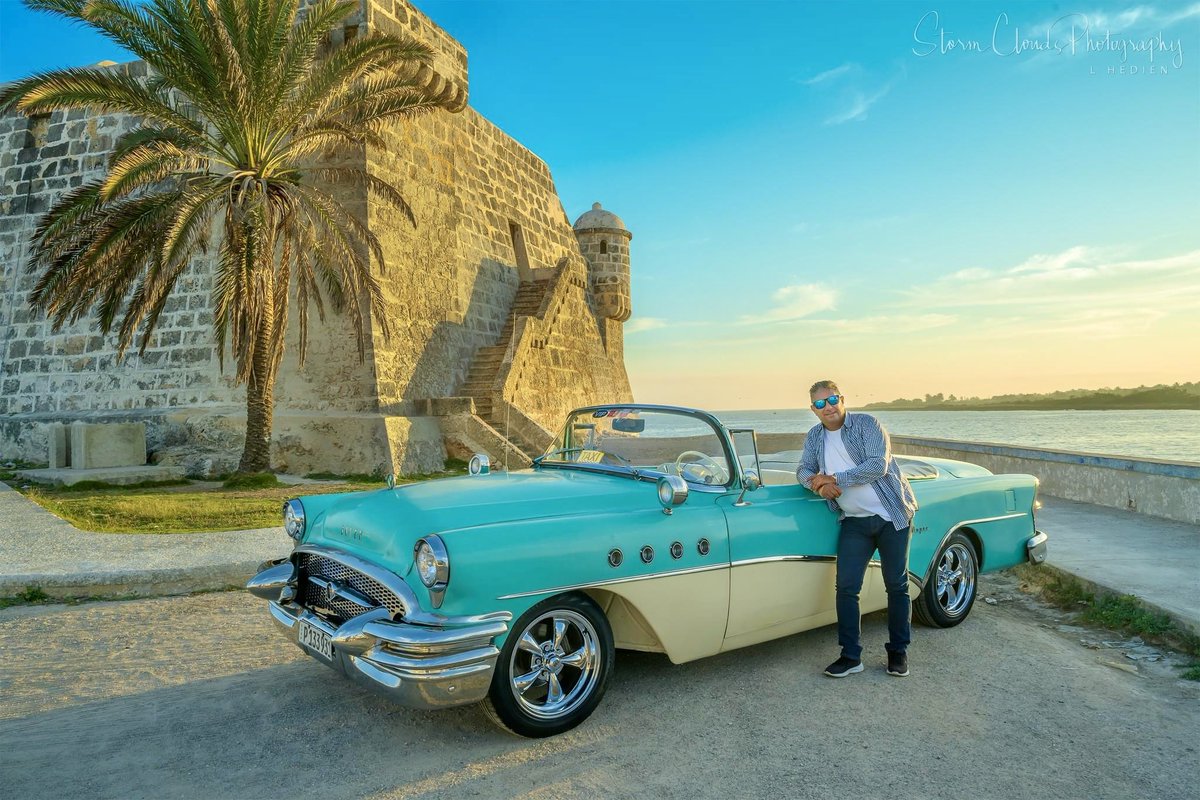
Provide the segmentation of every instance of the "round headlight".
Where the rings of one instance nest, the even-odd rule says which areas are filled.
[[[417,540],[414,555],[417,572],[420,579],[427,588],[434,589],[444,589],[449,580],[449,568],[448,553],[439,536],[434,535]]]
[[[286,533],[297,542],[303,537],[305,530],[305,513],[302,503],[297,499],[287,500],[283,505],[283,523]]]

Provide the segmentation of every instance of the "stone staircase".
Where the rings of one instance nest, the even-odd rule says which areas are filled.
[[[469,370],[460,394],[473,398],[477,415],[500,435],[507,439],[527,456],[531,458],[541,453],[543,448],[520,437],[516,432],[507,429],[502,410],[495,409],[493,399],[496,379],[512,341],[517,320],[523,317],[536,316],[549,285],[550,280],[532,280],[521,284],[516,295],[505,325],[498,339],[498,344],[479,348]]]

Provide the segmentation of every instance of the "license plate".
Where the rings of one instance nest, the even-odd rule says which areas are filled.
[[[331,641],[331,635],[314,625],[301,619],[298,639],[301,646],[328,660],[333,661],[333,653]]]

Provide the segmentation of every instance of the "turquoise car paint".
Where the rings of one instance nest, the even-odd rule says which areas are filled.
[[[910,572],[923,577],[928,575],[929,567],[946,535],[956,527],[963,526],[975,533],[980,546],[980,566],[982,571],[994,571],[1014,566],[1025,561],[1025,542],[1035,534],[1032,509],[1038,481],[1031,475],[991,476],[986,477],[946,479],[913,482],[913,489],[919,504],[910,545]],[[1008,491],[1013,491],[1013,503],[1008,500]]]
[[[730,562],[725,518],[715,504],[716,495],[697,493],[671,515],[665,515],[656,497],[656,483],[627,476],[550,468],[437,480],[389,489],[344,495],[305,536],[303,543],[335,547],[388,568],[402,576],[424,603],[429,591],[411,571],[414,545],[424,535],[439,533],[450,554],[451,578],[440,613],[449,615],[485,613],[476,609],[511,611],[516,616],[559,587],[653,575],[667,569],[688,569]],[[614,569],[607,561],[612,549],[622,550],[622,564]],[[642,561],[639,551],[648,544],[656,552],[650,564]],[[681,558],[672,559],[669,548],[677,540],[684,546]],[[709,540],[709,555],[701,557],[696,543],[702,538]],[[537,560],[552,557],[553,567],[540,566]],[[528,595],[501,600],[505,595]]]

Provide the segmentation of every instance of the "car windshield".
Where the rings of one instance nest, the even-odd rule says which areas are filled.
[[[683,411],[629,407],[606,407],[576,411],[568,419],[561,433],[536,463],[540,465],[560,465],[628,472],[637,475],[648,472],[680,476],[693,485],[727,486],[731,480],[721,436],[708,420]]]

